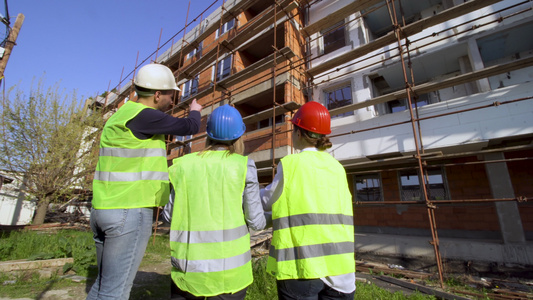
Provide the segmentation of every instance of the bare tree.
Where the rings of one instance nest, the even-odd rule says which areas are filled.
[[[51,87],[45,88],[42,79],[35,90],[32,86],[28,95],[16,87],[10,89],[7,95],[2,102],[2,132],[0,139],[0,167],[9,171],[21,181],[25,183],[25,191],[37,199],[37,208],[33,223],[37,225],[43,224],[49,204],[52,202],[65,200],[77,191],[90,189],[92,176],[98,157],[98,144],[97,140],[103,126],[102,116],[99,112],[90,110],[85,104],[77,100],[75,92],[65,96],[60,92],[57,84]]]

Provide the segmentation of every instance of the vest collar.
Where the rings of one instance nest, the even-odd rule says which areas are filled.
[[[317,151],[319,150],[315,147],[307,147],[303,149],[302,148],[301,152],[308,151]]]

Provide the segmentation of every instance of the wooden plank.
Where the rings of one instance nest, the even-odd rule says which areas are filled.
[[[244,124],[248,124],[260,121],[268,118],[272,116],[273,112],[273,108],[269,108],[269,109],[253,114],[243,118]],[[276,116],[292,111],[297,110],[301,105],[295,102],[291,101],[283,104],[277,107],[276,108]]]
[[[472,0],[443,11],[436,15],[410,24],[402,28],[404,34],[408,36],[418,33],[425,29],[443,22],[495,3],[502,0]],[[329,60],[307,70],[309,74],[313,77],[317,75],[368,54],[385,46],[394,43],[397,39],[395,33],[392,31],[387,34],[371,42]]]
[[[352,2],[344,7],[313,23],[303,28],[300,32],[305,35],[310,36],[319,31],[323,29],[328,28],[337,23],[341,21],[350,15],[357,12],[368,8],[384,0],[357,0]]]
[[[462,297],[457,295],[439,291],[428,287],[412,283],[407,282],[402,280],[390,277],[384,276],[378,276],[377,278],[384,281],[404,287],[410,289],[419,291],[429,295],[434,295],[440,299],[453,300],[470,300],[470,298]]]
[[[380,264],[356,260],[356,270],[361,271],[367,273],[372,273],[383,272],[384,274],[399,275],[403,276],[407,278],[422,279],[426,279],[432,276],[432,274],[424,272],[420,272],[408,270],[404,270],[389,268],[388,266]]]
[[[56,267],[61,267],[68,263],[73,263],[73,258],[60,258],[58,259],[39,260],[31,261],[24,260],[10,261],[6,261],[0,262],[0,271],[5,272],[36,269]]]
[[[270,229],[267,229],[255,232],[254,230],[253,234],[250,237],[250,247],[254,247],[259,244],[267,240],[272,238],[272,228],[268,228]]]
[[[438,90],[473,81],[504,73],[531,66],[533,66],[533,57],[529,57],[513,61],[509,63],[492,66],[480,70],[462,74],[454,77],[427,83],[416,86],[411,89],[417,94],[423,94]],[[397,99],[403,99],[407,97],[405,89],[388,94],[380,96],[364,101],[330,110],[330,115],[336,115],[362,108],[386,102]]]

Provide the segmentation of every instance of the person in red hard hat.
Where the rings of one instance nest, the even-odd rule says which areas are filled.
[[[272,183],[260,192],[264,211],[272,211],[272,220],[267,220],[273,228],[273,236],[267,264],[267,272],[277,278],[278,299],[354,299],[355,289],[355,265],[352,197],[348,186],[346,173],[342,165],[326,151],[332,144],[326,135],[331,133],[329,111],[318,102],[308,102],[299,109],[291,120],[294,126],[292,138],[294,147],[301,152],[284,157],[278,165],[276,175]]]

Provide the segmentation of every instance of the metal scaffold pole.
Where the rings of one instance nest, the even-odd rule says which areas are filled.
[[[414,141],[419,172],[418,173],[419,181],[422,188],[423,194],[425,200],[430,226],[432,236],[432,240],[430,243],[434,248],[435,256],[439,277],[441,287],[444,287],[442,261],[439,248],[439,242],[436,221],[434,211],[436,207],[429,199],[426,183],[426,178],[424,170],[424,162],[422,161],[421,150],[422,141],[419,138],[421,134],[417,131],[416,123],[418,118],[415,118],[412,105],[412,85],[414,81],[410,82],[407,75],[407,71],[404,59],[404,52],[401,40],[404,35],[407,45],[408,43],[407,36],[402,33],[402,28],[398,21],[396,14],[396,9],[394,4],[394,0],[387,0],[387,5],[396,37],[397,38],[398,50],[400,54],[400,60],[402,68],[407,96],[408,108],[410,113],[410,117]],[[411,78],[413,78],[413,74],[411,72]]]
[[[5,70],[14,45],[16,45],[16,41],[20,30],[24,21],[25,17],[23,14],[18,14],[15,23],[8,36],[5,47],[5,51],[3,56],[0,60],[0,84],[3,79]]]
[[[272,181],[274,178],[276,169],[275,156],[275,152],[276,128],[275,118],[276,120],[276,71],[277,63],[276,65],[277,55],[277,17],[276,19],[277,13],[277,1],[274,5],[274,37],[273,46],[274,50],[273,63],[273,95],[272,106],[273,110],[272,123]]]

